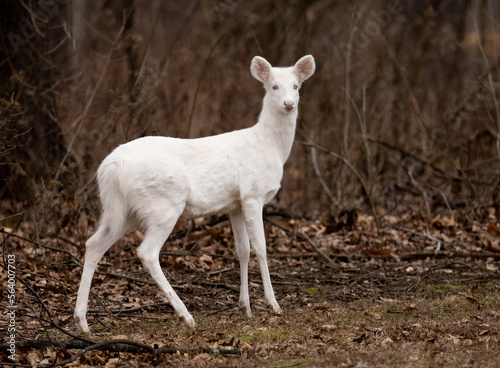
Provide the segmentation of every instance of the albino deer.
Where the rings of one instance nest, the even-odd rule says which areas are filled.
[[[145,230],[145,238],[136,251],[144,267],[159,286],[175,311],[190,326],[195,327],[194,319],[167,280],[160,266],[159,253],[180,216],[191,218],[222,211],[229,213],[235,240],[236,251],[239,258],[241,271],[240,307],[251,317],[248,286],[248,265],[251,245],[258,261],[263,282],[265,299],[275,313],[282,313],[272,289],[266,258],[266,246],[262,214],[263,206],[272,199],[280,188],[284,164],[289,156],[294,139],[301,83],[313,75],[315,68],[314,58],[310,55],[302,57],[293,67],[274,68],[262,57],[254,57],[251,64],[251,73],[258,80],[262,82],[266,91],[260,116],[257,124],[249,128],[209,137],[194,139],[183,139],[164,137],[148,137],[140,138],[120,146],[104,159],[98,170],[97,175],[103,212],[97,231],[86,243],[85,261],[74,314],[76,323],[82,332],[89,332],[86,315],[90,286],[96,266],[107,250],[128,231],[139,225]]]

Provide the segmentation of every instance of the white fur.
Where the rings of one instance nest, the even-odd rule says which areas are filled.
[[[251,245],[257,257],[262,277],[266,301],[277,314],[281,312],[273,292],[266,260],[266,248],[262,214],[263,205],[271,200],[280,188],[284,164],[289,155],[294,137],[300,84],[315,72],[315,63],[313,57],[309,55],[300,59],[292,68],[273,68],[264,58],[256,57],[252,60],[251,72],[254,77],[263,83],[266,93],[258,123],[252,127],[215,136],[196,139],[182,139],[163,137],[144,137],[119,146],[102,162],[97,174],[103,211],[97,232],[86,243],[85,263],[74,313],[76,323],[82,332],[89,332],[86,317],[89,290],[96,266],[106,251],[125,233],[136,226],[142,226],[145,230],[145,239],[136,251],[144,267],[157,283],[176,312],[189,326],[195,326],[194,320],[165,277],[159,265],[159,252],[180,216],[191,218],[221,211],[229,213],[241,269],[241,282],[240,305],[251,316],[248,288],[248,263]]]

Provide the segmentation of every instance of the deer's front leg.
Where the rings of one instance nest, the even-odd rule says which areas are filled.
[[[249,298],[248,281],[248,267],[250,252],[250,245],[248,235],[245,227],[245,223],[241,212],[235,212],[230,214],[230,218],[235,240],[235,247],[240,262],[241,278],[240,296],[239,303],[244,312],[248,318],[252,317]]]
[[[253,199],[247,199],[242,203],[243,216],[250,243],[256,255],[259,265],[263,282],[265,298],[268,305],[270,305],[275,313],[282,313],[281,309],[275,297],[270,278],[267,261],[265,235],[262,215],[263,205],[259,200]]]

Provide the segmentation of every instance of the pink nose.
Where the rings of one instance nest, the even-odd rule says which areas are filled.
[[[294,106],[294,101],[290,100],[286,100],[284,101],[285,109],[288,110],[292,110]]]

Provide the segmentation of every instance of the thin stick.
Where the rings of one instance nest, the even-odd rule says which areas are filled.
[[[111,48],[108,54],[103,68],[95,86],[86,105],[84,107],[83,111],[73,123],[72,125],[76,125],[76,128],[73,134],[70,142],[56,172],[54,179],[57,181],[61,173],[63,167],[65,163],[68,158],[70,153],[82,127],[89,110],[94,100],[94,99],[107,71],[115,49],[125,28],[125,18],[119,31],[116,36]]]
[[[319,255],[330,264],[332,265],[336,265],[336,263],[325,253],[316,245],[304,231],[300,231],[300,235],[313,247],[318,254]]]
[[[311,158],[313,165],[314,170],[316,174],[321,185],[326,193],[330,198],[333,202],[335,200],[334,196],[332,192],[329,188],[324,179],[319,168],[317,161],[316,152],[316,148],[313,146],[310,147],[311,151]]]
[[[15,217],[24,215],[27,211],[24,211],[17,213],[6,217],[2,219],[0,219],[0,223],[8,220]]]
[[[83,268],[83,264],[69,251],[62,249],[45,245],[38,241],[12,233],[9,232],[4,229],[0,229],[0,233],[6,234],[7,235],[12,236],[38,246],[42,248],[59,252],[61,252],[68,255],[74,263]],[[70,241],[63,239],[65,238],[59,237],[63,240],[67,242],[71,242]],[[70,244],[74,245],[78,244],[72,243]]]
[[[350,30],[349,37],[346,47],[346,51],[345,76],[345,111],[344,121],[343,144],[344,154],[347,154],[348,150],[348,140],[349,133],[351,105],[349,100],[351,87],[350,80],[351,59],[352,53],[352,46],[354,38],[356,31],[356,25],[358,18],[359,13],[355,13],[352,26]]]
[[[435,253],[439,252],[441,249],[442,242],[439,239],[428,234],[423,233],[401,226],[395,226],[396,228],[410,233],[410,234],[419,236],[424,237],[432,241],[437,242],[437,245],[435,249]]]
[[[224,269],[215,270],[207,273],[208,276],[212,276],[223,273],[227,272],[232,271],[235,269],[233,268],[222,268]]]
[[[463,178],[455,174],[447,172],[436,166],[436,165],[422,157],[405,150],[402,148],[387,142],[377,139],[373,137],[367,136],[367,140],[383,146],[390,149],[398,152],[418,162],[423,165],[430,167],[435,173],[447,179],[450,179],[459,182],[469,182],[477,185],[490,187],[492,183],[483,182],[478,180],[470,179]]]
[[[496,144],[497,150],[497,154],[500,158],[500,140],[498,139],[500,132],[500,107],[496,95],[496,91],[492,76],[491,69],[483,47],[482,42],[478,42],[479,48],[483,57],[485,63],[488,70],[487,77],[490,89],[494,102],[496,116],[497,124],[497,140]],[[476,29],[477,31],[477,24]]]
[[[203,66],[200,76],[198,80],[194,96],[190,114],[187,126],[187,133],[186,137],[190,139],[192,122],[193,119],[201,84],[203,78],[209,62],[211,58],[213,53],[220,42],[238,26],[249,14],[248,14],[239,20],[224,33],[218,38],[211,48]]]
[[[371,195],[367,184],[364,179],[355,167],[345,158],[332,151],[313,142],[309,141],[310,142],[300,142],[300,144],[307,146],[313,146],[322,151],[329,154],[342,162],[351,169],[358,179],[364,190],[368,199],[370,206],[376,222],[377,229],[379,232],[381,228],[379,219],[375,204]]]
[[[38,294],[34,290],[29,283],[28,283],[21,277],[17,273],[16,280],[20,281],[27,289],[37,300],[40,304],[42,308],[46,313],[49,319],[47,320],[40,316],[33,316],[39,321],[44,322],[49,324],[57,329],[63,333],[75,339],[89,343],[93,343],[93,341],[87,339],[76,335],[66,330],[58,325],[53,319],[51,312],[42,300]],[[0,267],[6,269],[5,265],[1,264],[0,263]],[[18,311],[15,313],[23,314],[22,312]]]
[[[416,181],[414,177],[411,169],[408,169],[408,178],[409,176],[411,182],[422,194],[426,207],[427,217],[430,221],[432,218],[429,197],[426,190]]]
[[[128,313],[148,308],[152,307],[161,306],[170,306],[169,302],[164,301],[166,302],[149,303],[149,304],[142,305],[135,307],[115,309],[105,309],[104,313],[110,313],[115,314]],[[94,309],[90,309],[86,312],[89,314],[98,314],[103,312],[103,310]]]

